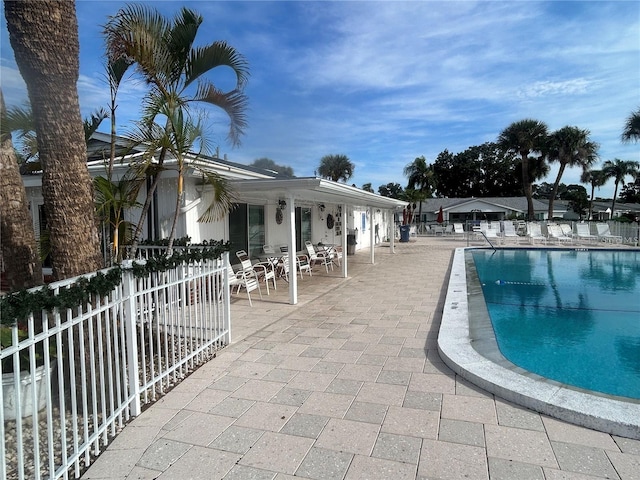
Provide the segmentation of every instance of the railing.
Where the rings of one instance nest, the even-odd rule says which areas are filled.
[[[139,277],[125,266],[122,271],[122,281],[108,295],[92,298],[90,302],[72,309],[34,312],[19,326],[2,328],[13,340],[0,354],[3,381],[0,391],[0,421],[4,427],[0,442],[0,479],[77,478],[131,418],[140,413],[141,405],[155,401],[230,341],[229,287],[226,276],[228,257],[226,252],[222,259],[185,263],[172,270],[145,274]],[[78,280],[77,278],[49,285],[55,295],[60,295]]]
[[[576,233],[576,223],[583,223],[587,225],[591,234],[596,237],[596,241],[604,241],[603,238],[598,239],[598,235],[596,224],[601,224],[605,223],[609,226],[611,237],[620,237],[620,244],[631,246],[640,246],[640,226],[636,223],[632,223],[613,221],[604,222],[602,221],[583,222],[558,220],[550,221],[537,221],[532,223],[540,225],[540,229],[543,236],[549,237],[547,227],[548,224],[565,224],[571,227],[572,232]],[[462,239],[463,237],[453,230],[446,228],[455,223],[459,223],[464,225],[464,238],[468,242],[472,240],[480,240],[492,244],[485,236],[480,234],[480,226],[482,222],[478,221],[464,221],[462,222],[444,222],[441,224],[434,222],[421,224],[416,227],[418,235],[429,236],[440,236],[452,238]],[[497,230],[500,236],[504,231],[502,226],[503,222],[512,222],[514,225],[514,229],[523,241],[527,240],[526,231],[526,226],[527,222],[521,221],[513,221],[509,220],[499,221],[494,220],[487,223],[493,226],[498,225]],[[615,243],[609,239],[607,243]],[[396,237],[400,236],[396,231]]]

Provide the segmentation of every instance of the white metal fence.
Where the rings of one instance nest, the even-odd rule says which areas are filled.
[[[94,456],[100,453],[129,420],[140,413],[141,405],[154,401],[230,341],[229,287],[226,276],[228,257],[226,252],[221,259],[183,263],[171,270],[136,275],[130,266],[122,267],[122,282],[104,296],[92,295],[90,301],[75,308],[46,310],[32,313],[13,327],[2,327],[4,347],[0,353],[3,381],[0,390],[0,421],[4,428],[0,440],[0,479],[78,478]],[[87,280],[100,275],[94,274],[48,285],[54,295],[61,295],[80,279]]]
[[[578,223],[587,225],[588,231],[596,238],[594,243],[607,241],[610,245],[612,242],[603,238],[599,238],[597,224],[605,224],[609,226],[609,232],[612,237],[621,237],[618,243],[630,246],[640,246],[640,224],[633,222],[620,222],[616,221],[598,222],[557,221],[553,221],[540,221],[532,222],[540,225],[541,232],[544,236],[549,237],[547,227],[548,224],[570,225],[572,233],[578,232],[576,226]],[[445,222],[441,224],[434,222],[428,223],[423,223],[416,226],[412,225],[415,229],[411,231],[411,235],[429,236],[455,236],[455,230],[446,228],[451,225],[457,222]],[[514,224],[517,234],[526,241],[526,221],[513,221],[509,220],[499,221],[495,220],[487,223],[496,226],[498,232],[502,232],[502,224],[505,222],[510,222]],[[466,236],[462,238],[470,238],[469,234],[473,233],[474,229],[478,229],[483,222],[479,221],[466,221],[457,223],[462,224]],[[396,237],[401,236],[396,231]]]

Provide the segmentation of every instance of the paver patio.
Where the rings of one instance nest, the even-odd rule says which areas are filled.
[[[510,479],[585,480],[599,478],[630,480],[640,479],[640,441],[621,438],[571,425],[510,404],[462,380],[443,364],[437,353],[437,337],[453,248],[464,246],[464,241],[429,237],[412,237],[410,242],[397,244],[394,255],[387,246],[376,249],[376,265],[370,265],[368,251],[349,257],[349,279],[319,272],[299,282],[299,305],[287,305],[287,285],[281,281],[277,289],[250,308],[245,295],[234,297],[232,308],[232,344],[125,427],[82,478],[87,479],[296,479]]]

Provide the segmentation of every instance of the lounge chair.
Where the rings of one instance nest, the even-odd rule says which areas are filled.
[[[609,225],[605,223],[597,223],[596,226],[598,239],[602,241],[616,243],[622,243],[622,236],[619,236],[611,234]]]
[[[257,279],[265,282],[267,290],[267,294],[269,295],[269,286],[268,281],[272,280],[274,289],[277,289],[276,282],[276,278],[274,265],[269,261],[252,263],[246,251],[240,250],[235,253],[237,257],[240,261],[242,270],[247,272],[251,271],[255,272]]]
[[[507,239],[511,239],[518,243],[519,243],[520,236],[516,233],[515,227],[512,221],[502,221],[502,235],[504,243]]]
[[[588,223],[577,223],[576,226],[576,235],[575,235],[578,240],[582,240],[586,241],[590,243],[596,241],[598,237],[590,233],[590,227]]]
[[[327,273],[329,272],[329,265],[333,271],[333,264],[332,259],[330,253],[325,251],[321,252],[316,251],[311,241],[306,241],[305,246],[307,250],[309,259],[309,263],[313,266],[317,264],[323,265]]]
[[[565,244],[569,243],[569,244],[573,243],[572,237],[565,235],[562,231],[561,226],[553,224],[548,224],[547,229],[549,236],[549,240],[553,240],[560,244]]]
[[[535,241],[539,241],[540,243],[547,244],[547,238],[542,234],[541,227],[539,223],[531,222],[527,222],[527,236],[531,244],[535,244]]]
[[[465,234],[464,227],[462,223],[454,223],[453,226],[453,237],[456,238],[459,236],[461,239],[465,239]]]
[[[493,240],[500,240],[499,231],[499,226],[497,229],[495,224],[490,224],[486,222],[481,222],[480,226],[480,230],[483,234],[484,232],[484,236],[490,243],[492,239]]]

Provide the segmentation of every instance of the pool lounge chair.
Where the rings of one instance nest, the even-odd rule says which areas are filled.
[[[486,223],[481,223],[480,228],[482,233],[484,233],[485,238],[490,242],[493,240],[500,240],[499,231],[499,226],[497,229],[495,223],[490,224]]]
[[[598,239],[602,241],[616,243],[622,243],[622,236],[617,236],[611,234],[609,225],[605,223],[597,223],[596,226]]]
[[[454,223],[453,226],[454,228],[453,233],[453,237],[456,238],[460,237],[459,238],[463,239],[465,238],[465,234],[464,227],[462,223]]]
[[[549,235],[547,239],[555,241],[559,244],[572,244],[573,240],[571,236],[566,236],[562,231],[560,225],[550,224],[546,226]]]
[[[514,243],[519,243],[520,237],[517,233],[514,225],[512,221],[502,221],[502,233],[503,243],[510,239],[516,242]]]
[[[585,241],[589,243],[595,243],[598,237],[590,233],[590,227],[588,223],[576,223],[576,232],[575,237],[580,241]]]
[[[527,233],[526,235],[532,245],[537,241],[544,244],[548,243],[547,242],[547,238],[542,234],[541,227],[539,223],[531,222],[527,222]]]

